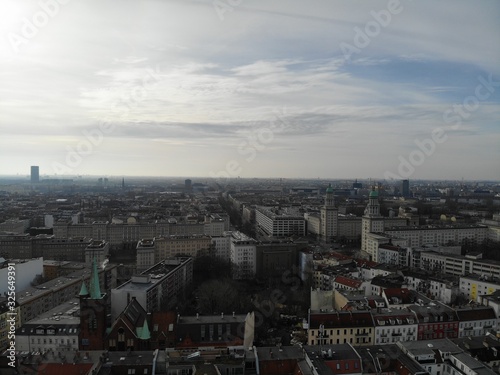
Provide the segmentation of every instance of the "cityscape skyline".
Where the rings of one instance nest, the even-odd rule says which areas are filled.
[[[192,176],[222,178],[345,178],[457,180],[496,180],[500,169],[500,92],[500,45],[491,41],[500,33],[500,4],[493,2],[439,1],[375,1],[368,3],[333,1],[270,3],[262,1],[123,1],[118,8],[113,2],[45,0],[35,2],[4,1],[0,6],[1,41],[0,58],[2,85],[0,92],[0,175],[29,175],[29,166],[40,166],[40,176]]]

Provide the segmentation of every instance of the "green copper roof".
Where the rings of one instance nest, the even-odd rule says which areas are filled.
[[[84,281],[82,281],[82,283],[80,291],[79,296],[87,296],[89,295],[88,290]]]
[[[91,273],[90,280],[90,298],[93,299],[100,299],[102,298],[101,293],[97,268],[97,263],[96,265],[95,257],[93,260]]]
[[[136,330],[137,335],[139,339],[145,340],[149,340],[151,337],[149,327],[147,321],[147,319],[144,319],[144,322],[143,327],[137,327]]]
[[[329,186],[326,190],[326,193],[332,193],[334,192],[332,187],[330,183]]]
[[[373,188],[369,195],[370,198],[378,198],[378,191],[375,190],[375,188]]]

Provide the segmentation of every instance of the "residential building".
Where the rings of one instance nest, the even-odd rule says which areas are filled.
[[[146,311],[151,312],[159,311],[166,308],[175,306],[178,298],[185,295],[187,288],[191,285],[193,276],[193,258],[181,258],[166,259],[160,262],[138,275],[133,276],[132,279],[117,287],[111,290],[111,317],[114,322],[121,313],[134,297]]]
[[[461,306],[454,308],[459,320],[459,337],[476,336],[483,336],[490,332],[496,332],[498,327],[497,317],[493,308],[491,307],[470,305],[468,306]]]
[[[476,302],[478,301],[481,295],[487,295],[492,294],[499,290],[500,290],[500,279],[496,277],[480,276],[473,274],[466,276],[460,276],[459,287],[459,292],[463,294],[466,298]]]
[[[75,297],[67,301],[28,321],[23,323],[16,331],[16,348],[18,351],[39,352],[58,352],[63,349],[75,351],[79,349],[80,315],[80,306],[79,299]]]
[[[309,311],[308,345],[326,345],[347,343],[356,346],[372,345],[374,342],[374,331],[375,327],[371,313],[364,311],[348,311],[326,312],[327,313]]]
[[[217,348],[223,347],[248,348],[253,346],[255,321],[255,314],[253,312],[246,314],[226,314],[214,315],[178,316],[175,326],[175,336],[176,348],[193,349],[199,349],[204,347]]]
[[[440,375],[444,374],[467,375],[477,374],[486,375],[492,375],[496,373],[490,369],[483,363],[471,357],[449,339],[439,339],[435,340],[402,342],[398,342],[397,345],[403,352],[406,355],[422,366],[430,375]]]
[[[375,324],[374,337],[375,337],[374,342],[376,345],[381,344],[393,344],[402,341],[413,341],[417,340],[418,324],[416,319],[413,313],[405,309],[403,310],[379,309],[379,311],[373,313],[373,320]]]
[[[155,244],[155,238],[151,239],[142,239],[137,243],[136,250],[136,269],[138,273],[142,272],[147,269],[152,267],[156,262],[156,254],[157,252]]]
[[[246,279],[255,277],[257,269],[256,241],[240,232],[231,232],[230,247],[230,259],[234,267],[233,278],[238,279]]]
[[[413,312],[418,322],[418,340],[432,340],[446,338],[453,339],[459,337],[459,323],[458,318],[454,310],[442,304],[431,302],[425,304],[417,300],[417,304],[409,306],[408,309]]]
[[[164,259],[171,258],[177,256],[181,256],[196,257],[202,254],[208,254],[212,242],[210,237],[206,235],[192,234],[190,235],[172,235],[155,238],[155,262],[159,262]]]
[[[277,209],[274,209],[269,207],[257,206],[256,209],[256,221],[258,228],[264,232],[267,236],[280,238],[283,237],[288,237],[293,235],[300,236],[305,236],[306,232],[306,223],[304,217],[301,216],[289,215]]]
[[[85,254],[85,263],[90,266],[94,259],[100,267],[104,262],[104,261],[108,259],[110,246],[109,243],[103,240],[92,240],[84,250]]]
[[[275,241],[271,242],[262,242],[256,244],[256,276],[259,278],[277,278],[281,280],[283,276],[286,272],[291,272],[297,264],[297,253],[298,245],[290,241]]]
[[[12,321],[14,317],[13,325],[14,329],[18,329],[21,325],[21,318],[19,305],[14,301],[10,298],[9,300],[8,296],[0,296],[0,352],[6,349],[10,346],[10,342],[14,340],[8,336],[11,331]],[[16,350],[20,350],[17,345],[17,339],[16,342]]]

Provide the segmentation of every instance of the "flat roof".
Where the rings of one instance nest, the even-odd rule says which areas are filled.
[[[24,322],[21,328],[26,325],[36,325],[43,324],[64,325],[73,324],[78,325],[80,322],[80,306],[79,299],[75,297],[68,301],[60,304],[50,310],[46,312],[41,314],[35,318],[26,322]]]

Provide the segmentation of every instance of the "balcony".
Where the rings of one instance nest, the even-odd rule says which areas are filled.
[[[367,332],[359,332],[361,333],[356,333],[355,336],[358,337],[365,337],[369,336],[369,333]],[[381,337],[383,337],[382,334]]]

